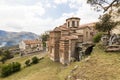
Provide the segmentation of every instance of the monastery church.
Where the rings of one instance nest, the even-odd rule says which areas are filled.
[[[70,63],[72,58],[77,59],[75,60],[79,60],[79,55],[77,51],[80,51],[77,49],[79,49],[78,47],[83,43],[92,43],[93,37],[96,33],[97,32],[94,28],[95,23],[90,23],[82,25],[80,25],[80,18],[76,17],[72,17],[67,19],[66,18],[66,23],[64,23],[64,24],[60,26],[55,28],[54,30],[50,32],[50,36],[48,41],[47,43],[49,54],[50,59],[54,61],[57,61],[63,64],[68,64]]]

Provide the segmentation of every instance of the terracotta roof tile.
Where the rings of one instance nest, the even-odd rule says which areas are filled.
[[[40,44],[42,42],[38,40],[23,40],[24,43],[29,45],[30,44]]]
[[[93,27],[94,26],[96,22],[94,22],[92,23],[84,24],[79,26],[79,29],[82,29],[88,27]]]
[[[78,39],[78,36],[74,36],[73,35],[69,36],[65,36],[60,39],[62,40],[67,40]]]
[[[54,31],[67,31],[68,29],[66,25],[66,23],[60,26],[55,28]]]
[[[79,36],[79,35],[83,36],[83,34],[79,33],[72,33],[71,35]]]

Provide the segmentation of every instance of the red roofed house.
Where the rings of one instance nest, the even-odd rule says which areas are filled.
[[[21,51],[26,51],[31,52],[34,51],[32,52],[37,51],[43,50],[42,42],[39,40],[23,40],[19,43],[19,47]]]
[[[75,58],[78,58],[79,55],[76,54],[75,50],[78,44],[81,43],[88,42],[92,42],[93,37],[96,33],[96,31],[93,26],[95,25],[95,23],[91,23],[83,25],[79,25],[80,19],[81,18],[76,17],[72,17],[67,19],[66,18],[66,23],[60,26],[55,28],[54,30],[50,32],[50,35],[48,43],[49,53],[50,59],[52,59],[54,61],[58,61],[63,64],[67,64],[70,63],[71,59],[73,58],[77,59]]]

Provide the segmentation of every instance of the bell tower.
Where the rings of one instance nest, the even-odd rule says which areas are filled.
[[[76,17],[73,17],[66,19],[67,27],[70,28],[75,28],[79,27],[80,18]]]

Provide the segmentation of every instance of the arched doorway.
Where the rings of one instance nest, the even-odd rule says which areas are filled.
[[[87,47],[84,53],[86,55],[84,56],[89,56],[93,50],[93,47],[96,45],[92,45],[88,47]]]

